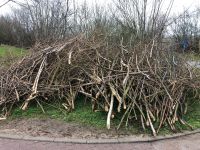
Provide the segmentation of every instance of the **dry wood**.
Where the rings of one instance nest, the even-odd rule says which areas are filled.
[[[62,106],[68,111],[72,110],[76,107],[75,102],[77,95],[82,94],[91,100],[93,110],[95,111],[101,108],[107,112],[107,128],[111,128],[111,118],[119,112],[124,113],[118,128],[124,124],[128,126],[131,119],[135,122],[140,123],[143,129],[150,128],[155,136],[164,124],[169,124],[172,130],[175,130],[175,124],[177,121],[186,125],[183,119],[187,109],[187,102],[185,98],[188,90],[195,91],[199,86],[198,76],[194,74],[192,68],[186,65],[180,58],[172,57],[165,48],[159,47],[159,43],[154,38],[150,44],[146,44],[141,42],[137,45],[133,47],[123,46],[121,43],[113,45],[103,40],[92,38],[86,38],[82,35],[67,41],[48,45],[42,49],[39,49],[32,54],[27,56],[17,63],[13,64],[7,71],[1,72],[0,105],[3,109],[3,115],[8,114],[8,111],[12,109],[13,104],[19,103],[23,103],[22,108],[23,110],[27,109],[29,102],[35,100],[39,102],[41,108],[41,104],[38,99],[45,101],[49,99],[60,99]],[[159,124],[157,128],[155,122]]]

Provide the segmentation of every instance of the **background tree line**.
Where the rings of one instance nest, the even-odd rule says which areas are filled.
[[[96,34],[99,35],[106,35],[107,41],[118,42],[122,42],[128,45],[133,45],[140,40],[148,42],[153,39],[161,40],[165,37],[172,38],[176,43],[180,43],[185,38],[190,39],[190,43],[198,45],[199,37],[199,17],[200,11],[198,9],[191,13],[188,10],[178,16],[170,17],[169,16],[174,0],[167,1],[167,7],[163,8],[163,4],[166,0],[113,0],[113,5],[108,7],[103,7],[96,4],[95,6],[89,6],[87,2],[79,4],[77,0],[30,0],[8,15],[0,17],[0,42],[6,44],[16,45],[25,47],[29,47],[39,42],[45,42],[50,43],[53,41],[59,41],[76,35],[82,33],[86,34],[88,36]],[[193,50],[199,49],[194,45]]]

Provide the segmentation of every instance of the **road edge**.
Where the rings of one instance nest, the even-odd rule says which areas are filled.
[[[40,136],[36,137],[25,135],[16,135],[10,134],[0,133],[0,139],[20,140],[28,141],[43,142],[48,142],[63,143],[82,144],[113,144],[132,143],[146,143],[159,141],[164,140],[174,139],[191,135],[200,133],[200,129],[196,129],[198,130],[190,131],[185,131],[184,133],[180,133],[172,135],[161,136],[153,137],[142,137],[132,136],[120,138],[102,139],[87,139],[69,138],[56,138],[46,137]]]

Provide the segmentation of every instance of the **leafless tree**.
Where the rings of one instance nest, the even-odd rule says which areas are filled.
[[[178,47],[178,48],[182,45],[181,43],[185,40],[187,40],[189,44],[187,50],[199,52],[199,48],[200,32],[200,20],[199,22],[200,16],[200,12],[198,8],[195,11],[191,12],[189,10],[185,10],[184,13],[178,16],[174,16],[173,22],[170,26],[170,29],[172,32],[173,37],[175,42]]]
[[[157,1],[159,0],[113,0],[116,6],[115,17],[118,23],[121,27],[121,33],[126,35],[129,37],[131,36],[134,40],[139,39],[145,40],[154,38],[155,36],[160,37],[166,27],[166,22],[168,21],[168,17],[173,4],[173,0],[169,1],[167,9],[163,12],[162,11],[162,7],[164,2],[167,2],[163,0]]]
[[[7,1],[0,5],[0,8],[9,3],[11,0],[7,0]]]

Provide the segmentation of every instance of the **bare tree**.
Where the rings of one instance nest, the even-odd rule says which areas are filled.
[[[7,0],[7,1],[0,5],[0,8],[7,4],[11,1],[13,0]]]
[[[170,26],[170,30],[172,31],[173,37],[178,47],[176,48],[181,49],[179,48],[183,49],[183,42],[187,40],[188,44],[187,48],[184,50],[199,52],[199,48],[200,32],[200,21],[199,23],[200,16],[200,12],[198,8],[195,11],[191,12],[189,10],[185,10],[182,14],[177,17],[178,16],[174,16],[173,22]]]
[[[161,0],[160,1],[154,0],[123,0],[125,1],[119,0],[113,0],[115,4],[117,9],[114,13],[117,21],[121,28],[121,33],[125,40],[126,36],[124,35],[127,35],[127,37],[132,37],[133,41],[137,39],[142,40],[146,40],[151,39],[157,36],[158,37],[162,36],[163,31],[166,27],[166,22],[168,21],[168,17],[173,4],[173,0],[170,0],[168,4],[167,10],[164,11],[166,12],[161,12],[163,3],[167,1]]]

